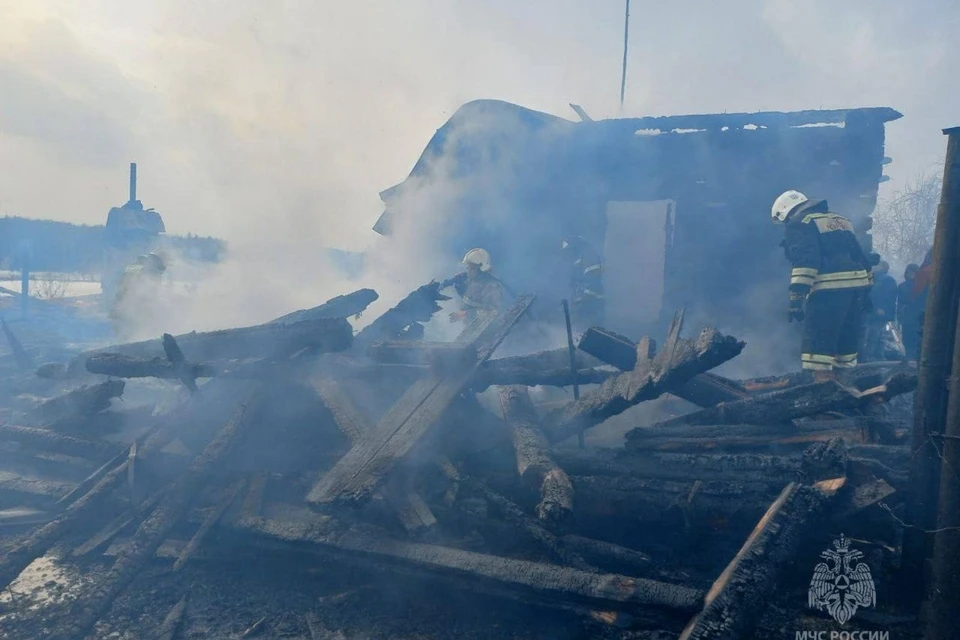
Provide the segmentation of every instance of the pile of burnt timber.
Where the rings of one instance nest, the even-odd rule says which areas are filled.
[[[349,322],[377,297],[365,289],[255,327],[182,335],[80,353],[56,379],[42,378],[58,397],[10,408],[0,430],[0,584],[16,584],[42,556],[87,576],[76,595],[46,608],[0,600],[0,625],[10,637],[80,638],[132,631],[116,620],[125,600],[158,584],[168,584],[172,600],[151,618],[150,636],[173,638],[203,620],[202,633],[212,634],[201,596],[187,586],[203,580],[245,551],[296,558],[282,578],[310,588],[306,575],[321,562],[332,577],[366,571],[377,584],[439,584],[540,610],[559,610],[590,627],[593,636],[631,638],[640,629],[689,638],[748,638],[759,622],[760,603],[822,523],[840,523],[852,532],[879,509],[897,509],[907,463],[901,429],[877,408],[914,387],[914,372],[897,364],[857,369],[839,383],[810,384],[800,376],[737,382],[709,372],[741,353],[744,343],[708,327],[692,338],[682,338],[683,312],[677,313],[660,348],[647,336],[636,343],[597,327],[585,333],[572,360],[567,349],[493,359],[496,350],[528,315],[534,297],[522,296],[504,313],[475,320],[454,342],[423,342],[424,328],[446,298],[434,282],[418,289],[355,335]],[[232,614],[244,619],[242,629],[217,629],[213,635],[339,637],[369,632],[362,607],[351,618],[314,605],[298,613],[296,624],[236,601]],[[622,449],[577,449],[570,441],[632,407],[669,393],[699,408],[655,425],[630,430]],[[120,378],[168,380],[156,410],[136,412],[136,428],[103,435],[103,414],[134,415],[115,406],[127,389]],[[587,385],[578,398],[559,408],[538,407],[527,387]],[[450,637],[424,620],[412,624],[423,637]]]

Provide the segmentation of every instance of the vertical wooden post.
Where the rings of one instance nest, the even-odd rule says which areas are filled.
[[[947,383],[950,373],[958,311],[958,281],[960,277],[960,127],[943,131],[948,137],[941,201],[938,210],[932,261],[932,276],[926,308],[920,359],[918,366],[918,385],[915,395],[915,417],[911,448],[910,489],[907,514],[909,527],[905,530],[902,559],[902,578],[903,596],[908,604],[918,607],[928,594],[926,590],[925,564],[932,550],[932,536],[929,532],[934,529],[940,472],[940,450],[943,443],[931,439],[930,433],[943,433],[948,401]]]
[[[944,640],[956,638],[957,618],[960,607],[960,327],[957,323],[958,304],[954,299],[953,332],[954,340],[945,420],[942,439],[935,436],[931,439],[942,453],[939,489],[939,505],[933,541],[933,557],[929,608],[927,612],[925,639]],[[949,136],[948,151],[940,209],[947,211],[954,226],[960,227],[960,141],[960,127],[944,131]],[[960,267],[960,246],[955,245],[952,250],[954,274]]]
[[[575,348],[573,340],[571,320],[568,301],[563,299],[562,304],[565,318],[571,373],[573,377],[573,386],[574,400],[576,401],[580,399],[578,380],[578,373],[576,363]],[[578,445],[581,449],[585,448],[584,434],[582,430],[578,434]]]

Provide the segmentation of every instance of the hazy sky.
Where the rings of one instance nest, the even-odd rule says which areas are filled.
[[[567,102],[579,103],[595,118],[617,115],[623,22],[623,0],[401,0],[392,2],[117,0],[0,0],[0,213],[102,224],[108,209],[125,202],[127,162],[140,163],[140,200],[162,212],[170,231],[218,235],[241,247],[256,239],[275,247],[326,244],[358,249],[373,241],[371,226],[382,210],[377,192],[403,180],[432,134],[460,104],[475,98],[497,98],[572,118]],[[694,0],[668,3],[633,0],[626,116],[891,105],[906,116],[888,127],[889,171],[895,182],[939,163],[945,143],[939,128],[960,124],[960,91],[955,70],[960,60],[960,3],[943,0],[896,2],[889,0]]]

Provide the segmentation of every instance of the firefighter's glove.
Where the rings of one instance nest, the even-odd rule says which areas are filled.
[[[798,322],[802,322],[804,318],[804,304],[806,296],[798,293],[791,293],[790,296],[788,311],[788,322],[792,322],[795,320]]]

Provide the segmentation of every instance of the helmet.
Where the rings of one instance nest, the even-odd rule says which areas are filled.
[[[484,248],[473,248],[466,253],[462,261],[463,264],[473,264],[478,266],[481,271],[489,271],[491,267],[491,261],[489,253]]]
[[[772,207],[771,216],[774,223],[781,223],[785,221],[792,211],[809,200],[804,194],[794,190],[789,190],[780,195],[775,201]]]
[[[150,253],[145,256],[142,256],[145,264],[158,273],[162,273],[166,271],[166,266],[162,258],[157,253]]]

